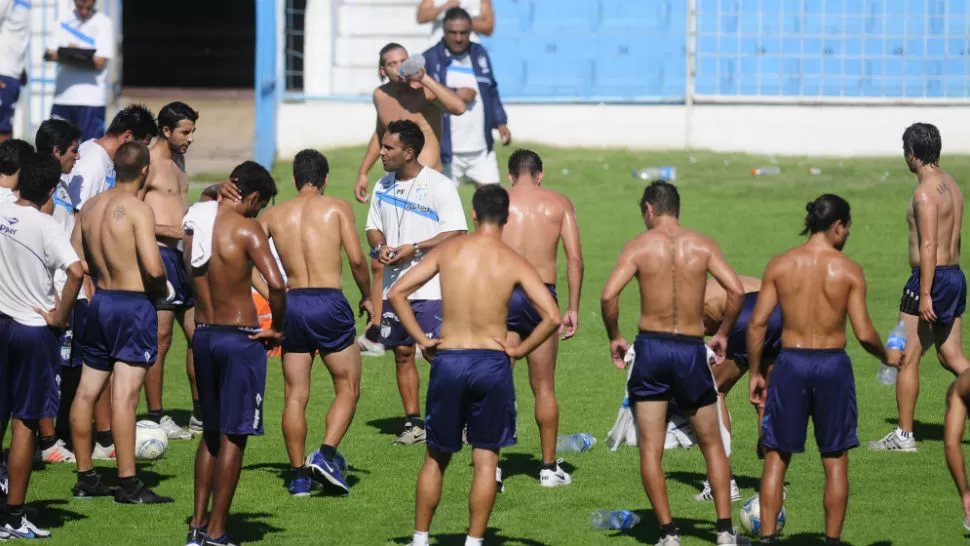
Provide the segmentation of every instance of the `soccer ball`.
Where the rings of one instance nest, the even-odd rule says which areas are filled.
[[[740,510],[739,518],[742,529],[749,535],[760,535],[761,529],[760,499],[758,493],[744,502]],[[776,532],[780,532],[784,527],[786,520],[786,513],[783,505],[778,515]]]
[[[167,434],[158,423],[148,420],[143,420],[136,423],[135,451],[136,457],[143,459],[157,459],[163,456],[167,449],[168,445],[168,439]]]

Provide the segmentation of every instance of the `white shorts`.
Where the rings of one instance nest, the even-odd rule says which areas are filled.
[[[444,174],[452,179],[456,186],[459,186],[463,178],[467,181],[480,185],[499,184],[500,178],[495,151],[482,150],[481,152],[459,153],[454,153],[451,162],[443,165]]]

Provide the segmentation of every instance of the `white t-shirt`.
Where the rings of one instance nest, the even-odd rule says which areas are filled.
[[[103,147],[98,144],[94,138],[81,144],[79,148],[80,159],[76,163],[71,173],[62,178],[62,184],[66,185],[70,200],[75,210],[79,211],[87,200],[94,196],[114,187],[116,181],[114,164]]]
[[[0,0],[0,75],[19,79],[25,66],[30,22],[30,0]]]
[[[53,275],[56,270],[65,270],[79,260],[68,239],[52,217],[32,207],[7,203],[0,205],[0,311],[21,324],[29,326],[46,326],[46,321],[33,308],[53,309],[55,305]]]
[[[106,15],[97,11],[91,17],[83,21],[77,17],[76,12],[72,11],[68,17],[57,22],[54,26],[50,42],[55,50],[60,47],[74,47],[86,49],[95,49],[95,56],[110,60],[115,57],[116,43],[114,25]],[[107,106],[108,64],[106,63],[99,72],[74,67],[64,64],[58,64],[54,104],[63,105],[94,106]]]
[[[8,188],[0,188],[0,204],[14,203],[17,199],[17,196],[14,191]]]
[[[444,18],[447,10],[442,10],[431,24],[431,44],[432,46],[440,42],[443,37],[443,28]],[[481,16],[481,0],[460,0],[460,7],[469,13],[473,19]],[[448,2],[448,0],[434,0],[435,7],[439,8]],[[477,33],[472,31],[470,35],[470,41],[479,42],[479,37]]]
[[[393,247],[424,241],[444,232],[467,230],[467,224],[460,197],[451,179],[430,168],[423,168],[415,178],[409,181],[397,181],[395,173],[388,174],[379,181],[372,195],[366,223],[366,230],[377,230],[383,233],[387,245]],[[417,260],[412,259],[383,268],[382,294],[385,298],[390,287],[405,273],[416,264]],[[440,280],[437,275],[408,297],[414,300],[441,300]]]
[[[54,204],[52,215],[55,221],[70,240],[75,224],[75,216],[73,203],[68,190],[71,174],[63,174],[56,188],[52,197]],[[67,280],[66,272],[58,270],[54,274],[55,293],[60,294],[62,292]],[[87,299],[83,289],[78,296],[79,300]]]
[[[453,56],[446,73],[446,86],[452,88],[472,88],[476,94],[474,101],[466,106],[466,110],[463,115],[450,117],[450,131],[453,153],[477,153],[487,149],[485,137],[485,120],[484,103],[480,95],[480,91],[473,67],[471,57],[467,51],[463,55]]]

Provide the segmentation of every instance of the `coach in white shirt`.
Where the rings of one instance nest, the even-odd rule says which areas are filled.
[[[55,25],[51,37],[51,42],[55,49],[48,49],[45,53],[45,59],[59,64],[51,116],[66,119],[82,129],[82,141],[102,137],[105,132],[106,107],[108,100],[108,61],[114,58],[117,45],[113,22],[105,15],[95,10],[95,0],[75,0],[75,10]]]
[[[472,17],[472,31],[470,39],[477,42],[479,39],[478,35],[491,36],[494,29],[494,12],[492,7],[491,0],[421,0],[417,13],[417,23],[431,23],[430,33],[431,45],[438,43],[443,38],[443,25],[445,12],[454,7],[460,7],[467,11]]]
[[[24,71],[28,44],[30,0],[0,0],[0,141],[6,140],[12,137],[12,124],[15,106],[19,98],[21,83],[21,77]]]
[[[444,241],[467,232],[467,223],[460,198],[451,180],[434,170],[420,165],[417,159],[424,145],[424,134],[416,123],[406,120],[390,122],[382,140],[381,157],[384,169],[389,173],[378,182],[372,195],[366,225],[368,242],[383,265],[382,297],[386,298],[389,288],[426,253]],[[382,306],[381,329],[381,344],[394,350],[398,384],[406,416],[403,429],[394,443],[400,445],[425,443],[424,422],[420,419],[419,380],[415,362],[415,342],[408,334],[389,304],[385,301]],[[408,297],[418,322],[430,338],[438,338],[441,324],[441,296],[439,280],[437,276]]]
[[[27,517],[23,509],[34,453],[33,441],[41,419],[56,417],[57,405],[50,399],[57,391],[55,368],[59,360],[58,330],[65,326],[81,285],[82,265],[67,236],[51,216],[40,211],[50,200],[60,175],[60,166],[51,155],[35,153],[27,158],[21,168],[18,201],[0,205],[0,421],[13,420],[11,447],[8,458],[9,488],[0,526],[0,539],[15,537],[40,538],[50,536],[50,532],[36,527]],[[68,279],[59,301],[55,301],[53,275],[57,270],[66,271]]]

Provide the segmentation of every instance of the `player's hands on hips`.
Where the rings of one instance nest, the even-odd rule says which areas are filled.
[[[355,198],[362,203],[366,203],[368,196],[368,179],[367,174],[359,174],[354,189]]]
[[[924,297],[921,295],[919,304],[920,316],[924,321],[932,323],[936,321],[937,317],[933,309],[933,304],[932,297]]]
[[[610,350],[612,361],[617,368],[622,370],[626,368],[625,356],[630,347],[629,343],[623,338],[621,337],[615,340],[611,340],[610,345]]]
[[[258,333],[250,335],[249,339],[263,342],[267,348],[273,348],[280,345],[283,336],[282,332],[276,330],[272,328],[265,330],[263,330]]]
[[[432,339],[425,336],[423,337],[425,338],[416,342],[420,347],[423,354],[428,361],[432,360],[437,352],[437,348],[441,341],[440,339]]]
[[[387,265],[392,265],[402,261],[410,259],[414,254],[414,248],[413,244],[407,244],[390,249],[391,254],[387,262],[383,262]],[[382,257],[383,255],[383,249],[382,251]]]
[[[506,124],[502,124],[497,127],[502,143],[506,146],[510,144],[512,138],[511,133]]]
[[[767,384],[763,375],[759,374],[749,374],[749,401],[757,408],[764,408],[766,399],[766,394]]]
[[[218,200],[226,199],[235,202],[241,201],[241,194],[235,184],[233,179],[230,179],[219,186]]]
[[[559,332],[562,340],[568,340],[576,334],[578,327],[578,314],[576,310],[568,309],[563,316]]]
[[[507,340],[496,337],[493,337],[494,341],[499,344],[502,349],[510,358],[513,366],[515,361],[526,356],[520,349],[520,345],[512,346]]]
[[[55,309],[48,311],[35,307],[33,310],[42,316],[49,327],[61,331],[66,330],[67,326],[67,319],[61,320],[56,316]]]
[[[716,332],[711,338],[707,345],[714,353],[716,357],[716,359],[713,364],[715,366],[720,364],[724,361],[726,354],[727,339],[725,335]]]

